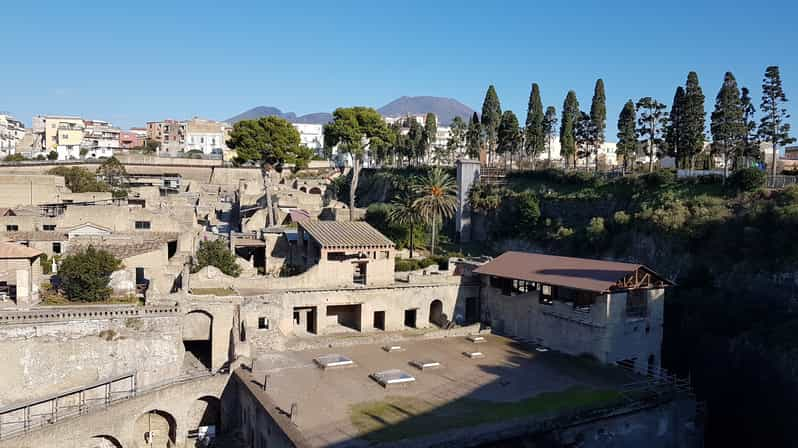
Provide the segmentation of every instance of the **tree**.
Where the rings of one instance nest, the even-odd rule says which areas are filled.
[[[207,266],[214,266],[228,276],[239,277],[241,269],[236,262],[236,255],[230,251],[225,240],[218,239],[216,240],[208,240],[200,241],[199,247],[196,254],[192,268],[192,272],[196,272]]]
[[[56,160],[58,159],[58,155],[57,151],[53,151],[55,150],[48,152],[47,157],[46,155],[47,160]]]
[[[689,72],[685,90],[685,96],[684,107],[682,111],[681,124],[681,129],[680,133],[684,143],[683,148],[688,161],[690,170],[694,169],[696,156],[703,151],[705,139],[705,110],[704,106],[705,98],[699,84],[698,75],[694,72]]]
[[[683,120],[683,113],[685,105],[685,91],[683,87],[679,86],[675,92],[670,114],[669,115],[669,122],[666,130],[665,143],[667,147],[669,155],[675,159],[677,167],[685,167],[687,158],[684,153],[684,138],[682,131],[684,127]]]
[[[574,91],[570,90],[565,98],[563,106],[560,133],[561,155],[564,159],[567,168],[569,158],[574,156],[574,168],[576,164],[575,158],[576,154],[576,141],[575,139],[576,125],[581,113],[576,95]]]
[[[437,137],[437,119],[434,113],[427,113],[425,117],[424,132],[424,136],[426,153],[428,154],[432,153]]]
[[[97,169],[96,173],[97,177],[101,179],[108,185],[114,189],[123,189],[127,183],[127,173],[125,167],[117,158],[112,156],[104,161]]]
[[[546,148],[548,153],[547,157],[549,167],[551,164],[551,144],[556,132],[556,127],[558,120],[555,107],[553,106],[548,106],[544,115],[543,124],[543,131],[545,136]]]
[[[545,148],[546,133],[544,123],[545,118],[543,108],[539,87],[537,83],[533,83],[529,98],[528,107],[525,125],[525,152],[527,156],[531,158],[533,170],[534,169],[538,156]]]
[[[392,207],[388,215],[388,219],[392,222],[399,225],[405,226],[409,228],[409,244],[410,258],[413,258],[415,245],[414,234],[415,226],[422,220],[416,202],[416,197],[409,191],[401,191],[391,202]]]
[[[467,125],[461,117],[455,116],[450,126],[450,136],[447,142],[447,155],[449,162],[460,153],[465,144],[468,128],[467,130]]]
[[[62,288],[67,298],[72,301],[81,301],[94,302],[107,300],[113,291],[108,286],[111,274],[122,267],[122,263],[109,252],[90,246],[84,250],[64,257],[59,267],[58,276]]]
[[[480,120],[476,112],[474,112],[468,127],[466,138],[466,152],[468,157],[475,160],[480,160],[481,144],[481,135],[482,133]]]
[[[603,79],[598,79],[596,82],[590,110],[590,118],[592,126],[590,135],[592,148],[595,153],[595,157],[596,171],[598,171],[598,150],[605,140],[606,120],[606,97]]]
[[[97,175],[82,167],[73,167],[59,166],[46,171],[51,175],[56,175],[64,177],[66,186],[74,193],[95,192],[108,192],[110,189],[106,183],[98,180]]]
[[[456,206],[456,187],[454,179],[448,174],[440,168],[437,167],[427,172],[426,176],[420,177],[413,186],[413,190],[418,196],[414,204],[422,218],[431,220],[431,255],[435,256],[435,251],[437,236],[437,230],[438,218],[444,219],[450,217],[454,214]]]
[[[666,106],[658,101],[650,97],[644,97],[637,102],[636,106],[636,110],[639,115],[637,132],[640,137],[645,149],[646,154],[649,158],[649,172],[653,172],[654,160],[659,150],[662,146],[664,129],[667,123],[667,112],[665,112]]]
[[[619,115],[617,126],[618,130],[617,135],[618,141],[616,147],[616,155],[623,157],[622,171],[625,173],[628,167],[629,159],[635,155],[637,147],[636,124],[636,112],[635,105],[632,100],[628,100],[625,104]]]
[[[593,122],[588,114],[584,112],[580,112],[579,118],[576,123],[575,138],[575,143],[577,150],[576,157],[585,159],[585,168],[588,169],[589,158],[594,147],[594,140],[596,132]]]
[[[407,136],[407,146],[406,151],[410,158],[415,161],[414,164],[419,165],[427,146],[425,131],[424,127],[413,117],[408,117],[407,120],[409,128]]]
[[[790,137],[790,124],[785,121],[790,117],[784,105],[788,101],[783,89],[778,66],[770,66],[766,69],[762,86],[762,101],[760,107],[762,114],[759,129],[759,135],[763,140],[772,143],[771,175],[775,176],[777,172],[777,155],[779,146],[792,143],[796,140]]]
[[[503,113],[497,135],[497,145],[496,152],[503,155],[505,159],[509,154],[510,160],[510,169],[512,169],[513,154],[517,152],[521,146],[522,135],[519,127],[519,123],[515,114],[512,111],[508,110]]]
[[[483,102],[481,120],[481,125],[488,152],[488,164],[493,162],[492,154],[496,148],[498,137],[498,130],[501,120],[502,115],[501,106],[497,94],[493,85],[489,85]]]
[[[373,152],[385,147],[391,147],[393,135],[380,114],[372,108],[358,106],[350,108],[339,108],[334,111],[332,121],[324,126],[323,130],[324,136],[324,146],[331,148],[337,146],[341,152],[351,154],[353,159],[352,176],[349,201],[350,213],[350,221],[355,221],[355,197],[362,161],[367,148]]]
[[[228,146],[237,152],[236,159],[239,163],[260,161],[270,165],[278,165],[284,163],[293,163],[299,167],[307,166],[307,162],[312,156],[312,151],[301,145],[299,132],[285,119],[273,116],[269,116],[253,120],[243,120],[235,123],[228,141]]]
[[[755,108],[752,102],[749,89],[742,86],[741,93],[741,104],[743,111],[743,118],[745,129],[744,146],[741,158],[747,168],[751,159],[759,159],[761,156],[759,144],[759,139],[757,135],[757,127],[755,119]],[[736,160],[735,164],[739,169],[740,160]]]
[[[722,154],[724,163],[724,182],[728,175],[728,168],[729,160],[735,158],[742,153],[746,135],[743,104],[736,80],[731,72],[727,72],[724,77],[723,84],[716,97],[715,108],[711,115],[711,123],[710,128],[713,140],[712,144],[713,152],[718,152]]]

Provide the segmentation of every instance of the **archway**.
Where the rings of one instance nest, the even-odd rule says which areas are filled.
[[[214,439],[221,429],[221,409],[219,399],[213,396],[202,396],[193,403],[188,415],[188,438],[196,440],[198,446],[207,446]]]
[[[429,322],[438,326],[444,326],[443,311],[443,306],[441,300],[436,300],[431,301],[430,307],[429,318]]]
[[[322,193],[321,189],[318,187],[313,187],[307,192],[310,194],[317,195],[321,195]]]
[[[115,438],[111,436],[107,435],[98,435],[91,438],[83,447],[86,448],[122,448],[121,443]]]
[[[199,310],[189,312],[185,315],[183,323],[183,342],[185,350],[184,363],[184,369],[191,370],[199,370],[204,369],[209,371],[212,367],[212,327],[213,317],[209,313]]]
[[[307,188],[305,186],[301,186],[299,190],[304,193],[307,193]]]
[[[170,448],[175,445],[176,437],[176,422],[173,416],[163,411],[157,410],[152,410],[143,414],[136,420],[134,430],[135,439],[137,448]]]

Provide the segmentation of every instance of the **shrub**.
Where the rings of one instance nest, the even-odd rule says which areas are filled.
[[[224,240],[219,239],[210,241],[201,241],[195,257],[195,263],[191,269],[196,272],[207,266],[213,266],[217,268],[227,275],[235,277],[239,277],[241,269],[236,262],[236,255],[229,250]]]
[[[586,229],[587,236],[590,241],[595,241],[599,240],[603,238],[606,232],[605,224],[604,223],[604,219],[600,217],[593,217],[590,221]]]
[[[430,257],[418,260],[416,259],[395,259],[395,272],[406,272],[424,269],[436,264],[440,265],[442,261],[448,259],[445,257],[435,256],[437,257]]]
[[[628,224],[631,220],[631,216],[627,213],[625,211],[621,210],[614,213],[613,218],[613,222],[616,224],[620,225],[624,225]]]
[[[743,168],[735,171],[728,179],[727,185],[733,192],[747,192],[756,190],[764,186],[766,181],[766,175],[764,171],[756,168]]]
[[[60,166],[47,171],[48,174],[61,176],[64,177],[66,186],[74,193],[93,192],[106,192],[110,190],[106,183],[97,180],[96,174],[80,167],[72,167]]]
[[[90,246],[84,251],[65,257],[60,265],[58,275],[61,287],[69,301],[84,301],[93,302],[106,300],[110,297],[112,290],[108,286],[111,274],[121,268],[121,261],[105,250],[99,250]]]
[[[53,150],[48,153],[46,157],[48,161],[49,160],[57,160],[58,158],[58,154],[57,152]]]
[[[649,173],[645,174],[640,177],[646,186],[650,189],[656,189],[668,184],[674,183],[676,179],[676,172],[672,170],[662,169]]]
[[[6,156],[3,161],[10,162],[16,162],[28,160],[27,158],[20,154],[13,154]]]

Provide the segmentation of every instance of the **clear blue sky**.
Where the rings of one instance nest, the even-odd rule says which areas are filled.
[[[710,110],[725,71],[731,70],[741,84],[751,87],[758,106],[762,74],[767,65],[779,65],[793,115],[798,114],[797,2],[782,0],[751,2],[717,1],[665,2],[615,1],[485,2],[451,1],[265,1],[121,2],[8,1],[1,5],[0,110],[8,110],[29,124],[32,114],[73,114],[109,120],[122,127],[141,125],[148,120],[200,116],[222,120],[256,105],[269,105],[300,114],[331,110],[338,106],[363,105],[378,107],[402,95],[450,96],[479,111],[487,84],[495,84],[504,109],[513,109],[523,122],[531,82],[540,83],[545,105],[555,105],[559,113],[567,89],[574,89],[584,110],[589,108],[595,78],[604,78],[608,97],[608,139],[613,141],[618,112],[627,99],[652,96],[670,105],[675,87],[684,83],[688,70],[698,71]]]

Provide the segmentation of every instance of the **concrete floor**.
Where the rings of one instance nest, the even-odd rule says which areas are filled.
[[[414,397],[436,407],[454,402],[464,398],[494,402],[515,402],[546,392],[556,392],[579,386],[601,389],[616,387],[630,379],[615,372],[608,374],[591,363],[555,353],[540,353],[506,338],[490,335],[485,343],[475,344],[462,337],[400,342],[405,351],[388,353],[377,345],[362,345],[321,350],[273,353],[259,359],[253,378],[259,382],[267,373],[270,377],[270,397],[284,410],[290,409],[293,402],[299,406],[297,425],[313,446],[324,446],[344,442],[348,445],[360,445],[357,440],[360,434],[350,419],[352,407],[360,403],[384,400],[388,397]],[[389,369],[400,369],[414,376],[417,381],[407,385],[384,388],[369,378],[369,374]],[[323,371],[313,363],[313,358],[325,354],[341,354],[349,357],[357,364],[352,367]],[[421,359],[441,362],[442,368],[422,371],[411,366],[409,362]],[[463,351],[482,351],[486,356],[481,359],[469,359],[463,355]]]

